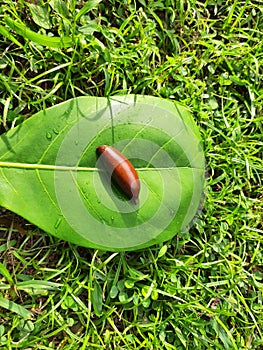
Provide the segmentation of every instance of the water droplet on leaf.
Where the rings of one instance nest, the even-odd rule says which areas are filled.
[[[53,131],[55,134],[59,134],[59,130],[55,128],[54,127]]]
[[[51,140],[52,138],[52,133],[50,132],[46,132],[46,136],[48,140]]]

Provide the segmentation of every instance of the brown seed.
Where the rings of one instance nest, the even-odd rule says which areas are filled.
[[[140,188],[140,183],[138,175],[130,161],[120,152],[116,149],[110,146],[103,145],[96,148],[97,156],[101,157],[102,163],[105,169],[112,178],[112,179],[118,186],[122,191],[125,194],[131,199],[131,197],[136,205],[138,203],[138,199]]]

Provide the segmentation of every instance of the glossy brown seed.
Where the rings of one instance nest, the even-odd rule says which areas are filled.
[[[103,166],[108,173],[112,179],[119,187],[128,197],[133,199],[134,203],[137,205],[140,188],[140,183],[138,175],[130,161],[121,153],[116,149],[110,146],[104,145],[97,147],[96,151],[98,156],[99,156]]]

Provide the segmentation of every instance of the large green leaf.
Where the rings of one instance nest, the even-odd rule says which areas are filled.
[[[31,3],[27,3],[28,8],[29,7],[32,17],[33,21],[38,25],[46,29],[51,29],[52,27],[52,25],[49,14],[49,9],[47,5],[42,5]]]
[[[37,113],[21,125],[1,136],[0,141],[0,204],[24,217],[44,230],[60,238],[80,245],[113,251],[138,249],[169,239],[192,221],[199,207],[204,185],[205,165],[199,133],[190,113],[186,108],[174,102],[148,96],[131,95],[127,96],[117,96],[110,99],[91,97],[79,97]],[[141,183],[141,189],[138,206],[127,200],[116,188],[112,189],[103,171],[98,169],[95,149],[102,144],[112,145],[130,159],[137,170]]]

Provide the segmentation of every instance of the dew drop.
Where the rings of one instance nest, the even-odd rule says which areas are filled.
[[[59,134],[59,130],[55,128],[53,128],[53,132],[56,134]]]
[[[46,138],[49,140],[53,139],[52,138],[52,133],[50,132],[46,132]]]

